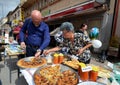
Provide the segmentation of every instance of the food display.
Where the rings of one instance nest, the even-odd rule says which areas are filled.
[[[79,60],[73,59],[69,59],[69,56],[63,54],[57,53],[53,53],[48,56],[47,56],[44,58],[40,57],[42,58],[27,57],[27,58],[20,59],[17,63],[18,66],[24,68],[33,68],[40,67],[38,68],[37,69],[32,75],[33,84],[38,85],[81,85],[84,83],[79,83],[79,80],[83,82],[90,81],[96,82],[96,85],[98,81],[97,81],[100,77],[105,78],[110,78],[110,74],[109,70],[107,70],[101,67],[90,64],[86,64],[78,61]],[[57,58],[54,60],[52,59]],[[33,70],[29,71],[32,72],[32,71]],[[50,63],[52,64],[47,64]]]
[[[54,66],[46,66],[37,70],[34,75],[34,79],[35,85],[77,85],[78,81],[78,77],[76,73],[74,72],[76,71],[74,71],[68,67],[61,65],[56,65]]]
[[[103,68],[101,67],[99,67],[98,76],[104,78],[110,78],[111,76],[111,71]]]
[[[73,68],[77,70],[79,67],[79,63],[81,63],[77,60],[73,59],[69,61],[65,61],[62,63]]]
[[[46,64],[46,59],[45,58],[41,58],[29,57],[25,57],[27,58],[20,59],[17,63],[18,66],[22,68],[36,68],[42,66]]]
[[[106,78],[110,78],[111,76],[111,70],[109,70],[105,68],[99,66],[91,65],[93,64],[88,64],[88,66],[92,66],[92,70],[94,71],[98,71],[98,75],[97,73],[98,77]]]

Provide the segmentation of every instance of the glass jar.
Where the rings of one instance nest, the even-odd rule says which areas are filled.
[[[80,78],[82,81],[86,81],[89,80],[89,71],[83,72],[82,71],[82,70],[80,65],[78,69],[78,73],[80,77]]]
[[[64,59],[64,56],[61,52],[59,55],[59,63],[62,63]]]
[[[90,79],[89,77],[90,81],[95,81],[96,82],[98,75],[98,71],[92,71],[94,70],[90,71]]]
[[[54,64],[58,64],[59,62],[59,56],[57,54],[53,56],[53,62]]]

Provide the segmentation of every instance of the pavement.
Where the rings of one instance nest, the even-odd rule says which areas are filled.
[[[4,60],[0,62],[0,85],[28,85],[26,81],[23,76],[24,75],[20,75],[19,79],[18,76],[18,67],[16,66],[17,58],[16,56],[12,57],[10,60],[7,56],[4,63]]]
[[[5,60],[5,63],[3,58],[3,61],[0,61],[0,85],[28,85],[22,74],[21,73],[19,79],[18,76],[18,67],[16,66],[17,58],[16,56],[12,57],[10,60],[9,57],[6,57]],[[103,66],[103,67],[106,66],[106,65],[108,61],[106,60],[104,63],[98,62],[98,55],[93,55],[92,60],[91,58],[91,63],[95,63],[96,65]]]

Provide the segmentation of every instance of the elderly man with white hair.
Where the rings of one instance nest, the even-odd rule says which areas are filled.
[[[21,31],[20,32],[20,44],[22,48],[25,48],[26,46],[26,56],[28,57],[32,56],[39,57],[43,50],[49,45],[50,39],[49,29],[48,25],[44,22],[42,21],[42,17],[41,12],[37,10],[33,10],[31,13],[31,18],[26,19],[23,26],[22,27]],[[25,39],[25,35],[27,31],[27,36]]]

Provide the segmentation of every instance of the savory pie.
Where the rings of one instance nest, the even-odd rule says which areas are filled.
[[[101,77],[106,78],[110,78],[111,76],[111,71],[101,67],[99,67],[98,76]]]
[[[63,64],[64,64],[71,67],[75,69],[78,69],[79,67],[79,63],[81,62],[77,61],[79,60],[73,59],[69,61],[64,61]]]
[[[78,78],[75,72],[73,72],[70,70],[66,70],[62,72],[61,73],[61,69],[59,65],[55,65],[57,66],[48,66],[39,70],[39,73],[35,73],[34,75],[34,79],[35,85],[77,85],[78,81]]]
[[[19,60],[17,63],[18,66],[24,68],[36,68],[42,66],[46,64],[46,59],[44,58],[40,58],[40,59],[32,57],[32,59],[31,57],[29,61],[24,60],[26,59],[24,58]],[[28,58],[28,57],[27,56],[27,58]]]

